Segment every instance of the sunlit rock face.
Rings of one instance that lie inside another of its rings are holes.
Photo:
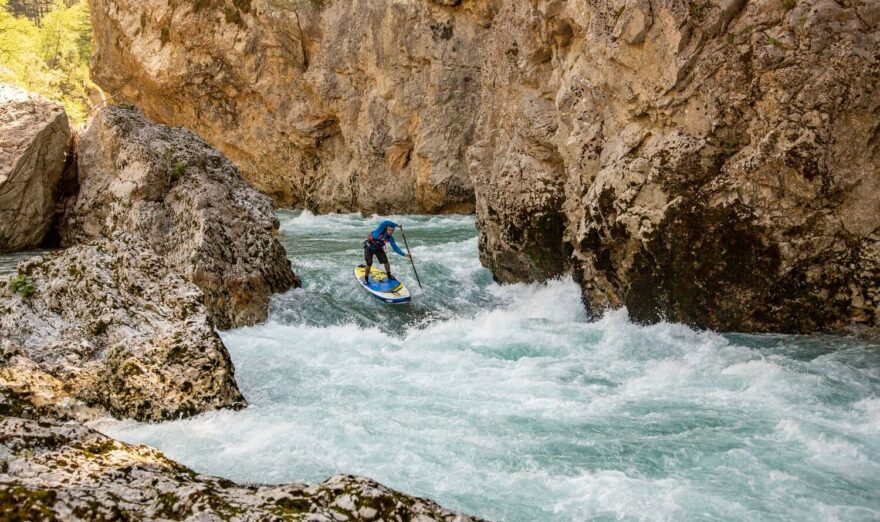
[[[145,2],[92,0],[92,11],[97,46],[92,70],[97,82],[115,96],[132,102],[160,122],[191,127],[235,161],[249,181],[284,206],[301,206],[320,211],[363,210],[369,212],[410,211],[433,212],[473,211],[473,189],[466,169],[465,150],[471,140],[480,97],[479,47],[474,44],[478,28],[467,13],[450,10],[424,2],[281,2],[268,0],[183,2],[162,0]]]
[[[41,243],[49,230],[55,211],[55,191],[65,165],[66,153],[71,135],[67,115],[61,105],[39,96],[5,85],[0,85],[0,252],[16,251],[35,247]]]
[[[122,235],[112,240],[102,239],[20,262],[18,273],[0,282],[0,391],[24,395],[37,414],[84,420],[101,414],[147,421],[174,419],[218,408],[242,407],[246,404],[235,382],[230,357],[208,318],[201,291],[172,270],[159,255],[138,238]],[[15,283],[23,280],[30,282],[27,288]]]
[[[235,160],[249,179],[278,202],[318,210],[415,211],[477,210],[482,260],[501,281],[541,280],[572,271],[581,283],[586,305],[593,311],[626,305],[636,321],[674,320],[701,327],[754,331],[829,331],[855,324],[877,327],[880,307],[880,215],[878,53],[880,11],[873,2],[697,1],[669,0],[501,2],[497,0],[368,2],[150,1],[145,3],[92,1],[98,46],[93,69],[98,82],[119,98],[131,100],[157,119],[191,127]]]
[[[254,324],[266,320],[270,296],[300,284],[276,235],[279,225],[271,201],[248,184],[229,160],[190,131],[154,124],[132,107],[117,105],[99,111],[79,141],[79,193],[64,218],[62,237],[65,245],[85,243],[97,238],[116,238],[122,233],[138,238],[163,257],[166,263],[203,292],[207,311],[214,325],[223,329]]]
[[[42,519],[87,520],[137,519],[142,520],[240,520],[244,521],[289,520],[327,521],[408,520],[447,522],[476,522],[480,519],[446,509],[429,500],[394,491],[367,478],[338,474],[312,487],[303,483],[273,486],[236,484],[220,478],[202,475],[169,459],[157,450],[143,445],[131,445],[111,439],[81,425],[50,420],[36,421],[4,415],[0,420],[0,489],[5,515],[14,520]]]

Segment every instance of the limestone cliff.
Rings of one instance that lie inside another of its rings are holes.
[[[568,264],[582,282],[585,300],[594,311],[626,304],[634,320],[653,321],[663,318],[721,330],[808,331],[836,329],[852,323],[876,327],[880,321],[880,182],[880,6],[875,2],[729,0],[720,2],[628,0],[624,2],[509,2],[495,16],[509,30],[496,32],[485,54],[509,57],[483,68],[483,76],[494,80],[495,96],[484,96],[475,144],[470,150],[485,259],[503,281],[560,273]]]
[[[190,126],[242,164],[246,175],[280,202],[322,210],[456,210],[474,194],[482,259],[501,281],[538,280],[573,271],[583,287],[586,304],[595,312],[625,304],[636,321],[671,320],[723,330],[826,332],[853,324],[876,327],[880,321],[880,49],[880,7],[875,0],[838,3],[831,0],[528,0],[294,2],[217,0],[191,3],[157,0],[141,3],[92,0],[98,49],[93,68],[99,84],[159,119]],[[405,204],[415,194],[418,206]]]
[[[416,2],[336,2],[259,0],[183,2],[177,1],[91,1],[97,47],[93,63],[94,79],[116,98],[131,101],[156,121],[192,128],[236,162],[248,180],[284,206],[302,206],[319,211],[472,211],[473,191],[464,161],[479,101],[478,51],[464,41],[473,41],[476,27],[464,21],[438,22],[439,12]],[[451,13],[452,17],[467,18],[466,14]]]

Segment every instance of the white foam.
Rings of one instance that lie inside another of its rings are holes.
[[[803,338],[772,337],[780,349],[743,346],[715,333],[669,323],[641,326],[631,322],[625,309],[612,310],[590,323],[584,314],[578,286],[569,278],[541,284],[496,285],[477,259],[473,217],[402,217],[426,288],[410,307],[388,309],[351,284],[350,266],[359,254],[358,238],[378,220],[349,215],[319,216],[305,213],[281,216],[286,233],[297,247],[335,233],[335,239],[316,246],[316,251],[291,254],[308,287],[276,298],[273,319],[266,324],[223,333],[250,407],[240,412],[213,412],[184,421],[150,425],[104,420],[96,426],[127,441],[151,443],[199,471],[251,482],[319,481],[336,472],[365,474],[399,489],[433,498],[445,505],[499,520],[580,520],[595,518],[644,520],[856,518],[878,512],[880,406],[876,381],[871,373],[855,369],[845,354],[796,360],[784,343],[802,342]],[[397,274],[410,278],[405,265],[394,259]]]

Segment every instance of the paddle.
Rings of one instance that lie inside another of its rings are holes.
[[[407,242],[404,230],[402,225],[400,225],[401,232],[409,258],[411,262],[415,276],[420,287],[423,290],[413,259]]]

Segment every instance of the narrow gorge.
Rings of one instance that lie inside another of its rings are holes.
[[[878,61],[880,11],[875,2],[803,1],[560,1],[501,2],[497,0],[376,2],[235,2],[96,2],[92,4],[97,46],[93,66],[94,79],[117,98],[133,102],[158,121],[192,128],[236,162],[251,182],[281,205],[320,211],[478,212],[481,258],[501,282],[540,281],[573,271],[592,313],[625,305],[637,321],[672,320],[720,330],[795,332],[835,331],[853,324],[876,328],[880,306],[880,199],[880,72]]]
[[[880,376],[880,3],[876,0],[77,0],[88,6],[92,108],[85,124],[57,102],[3,83],[15,66],[0,42],[0,234],[0,518],[54,520],[588,520],[871,520],[880,517]],[[413,302],[395,307],[374,302],[351,280],[367,233],[386,217],[404,225],[413,262],[390,255],[394,272],[413,292]],[[22,7],[0,0],[0,14]]]

